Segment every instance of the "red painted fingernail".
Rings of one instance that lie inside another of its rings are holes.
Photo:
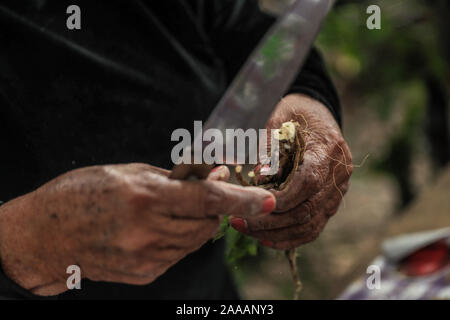
[[[262,207],[262,213],[268,213],[272,212],[275,208],[276,204],[274,197],[267,197],[264,201]]]
[[[274,243],[272,241],[266,240],[261,240],[260,243],[261,245],[270,247],[273,246]]]
[[[238,231],[245,234],[248,232],[247,228],[247,224],[245,220],[240,218],[233,218],[230,223],[233,228]]]

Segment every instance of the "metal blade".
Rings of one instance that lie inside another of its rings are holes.
[[[202,133],[209,129],[219,129],[225,138],[224,147],[229,144],[225,129],[241,129],[246,130],[250,128],[259,129],[265,127],[266,123],[275,107],[299,71],[310,49],[324,19],[334,0],[296,0],[293,4],[276,22],[265,35],[239,72],[226,92],[215,108],[203,127]],[[181,164],[175,166],[171,174],[172,179],[186,179],[193,175],[203,180],[213,166],[204,164]],[[201,133],[194,137],[194,146],[198,144],[202,150],[208,143],[203,141]],[[192,155],[192,146],[183,151]]]
[[[249,128],[264,128],[267,121],[274,108],[293,80],[306,58],[323,21],[333,1],[329,0],[297,0],[277,21],[269,30],[248,59],[204,125],[204,130],[215,128],[220,130],[241,128],[245,130]]]

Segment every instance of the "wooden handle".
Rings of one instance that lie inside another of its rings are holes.
[[[214,167],[214,165],[202,164],[182,164],[178,165],[175,165],[169,177],[172,179],[184,180],[197,179],[202,180],[206,179],[210,172]]]

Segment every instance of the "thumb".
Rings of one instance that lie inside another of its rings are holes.
[[[170,204],[172,213],[184,217],[202,218],[206,217],[226,215],[231,215],[239,217],[253,217],[261,215],[268,214],[274,210],[276,206],[276,201],[271,192],[257,187],[243,187],[220,181],[210,181],[173,181],[170,192],[171,196]]]

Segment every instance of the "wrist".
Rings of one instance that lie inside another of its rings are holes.
[[[336,129],[340,131],[339,125],[330,110],[321,102],[311,97],[304,94],[288,94],[280,103],[282,108],[286,110],[284,113],[288,119],[286,121],[293,119],[297,120],[301,124],[307,125],[311,128],[318,127],[325,127]]]
[[[44,257],[41,250],[38,247],[42,245],[33,228],[33,217],[39,214],[33,203],[34,194],[31,193],[9,201],[0,207],[0,264],[3,271],[6,276],[21,287],[36,294],[49,295],[54,293],[45,289],[50,284],[55,284],[55,279],[50,274]]]

